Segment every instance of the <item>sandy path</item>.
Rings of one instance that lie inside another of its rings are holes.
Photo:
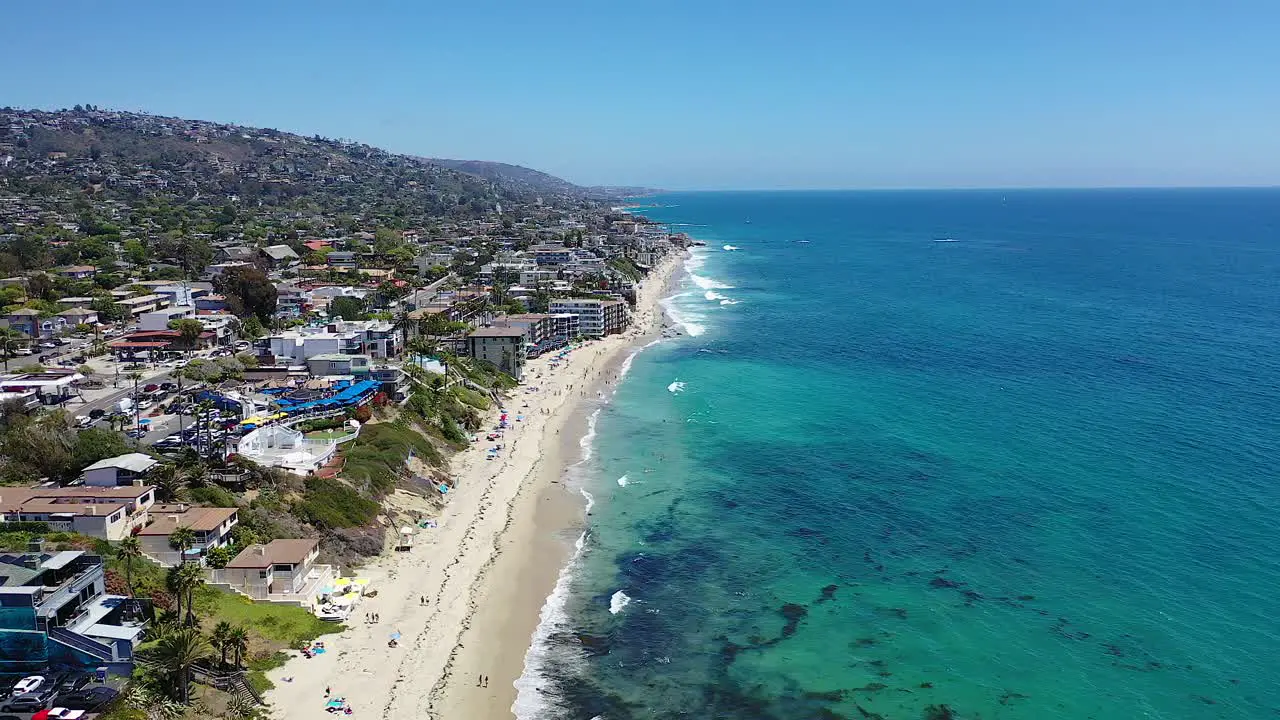
[[[395,719],[508,717],[516,678],[543,598],[548,594],[565,556],[544,544],[557,533],[538,530],[534,519],[565,465],[579,459],[563,449],[574,429],[574,410],[595,399],[594,384],[631,347],[661,324],[660,298],[679,261],[673,254],[653,273],[641,291],[633,328],[624,334],[594,341],[572,352],[556,371],[550,370],[550,356],[530,361],[525,367],[525,382],[506,404],[510,416],[525,415],[503,438],[506,447],[495,461],[484,459],[490,443],[482,442],[453,458],[456,486],[435,530],[423,530],[413,551],[378,558],[359,573],[372,579],[378,596],[366,599],[356,610],[345,632],[324,638],[329,652],[307,660],[299,656],[268,675],[277,687],[266,695],[274,718],[320,718],[326,690],[346,698],[357,716]],[[470,694],[479,677],[474,668],[493,673],[483,695]],[[550,524],[561,527],[567,522],[563,505]],[[483,658],[466,653],[467,643],[484,649]],[[402,633],[397,648],[387,647],[391,632]],[[509,604],[513,622],[494,616]],[[379,613],[379,623],[364,622],[365,613]],[[484,627],[471,627],[483,606]],[[528,556],[533,547],[541,548],[541,559]]]

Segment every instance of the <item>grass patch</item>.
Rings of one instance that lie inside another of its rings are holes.
[[[480,410],[485,410],[489,408],[489,403],[488,399],[479,393],[471,389],[460,385],[454,387],[450,390],[458,400],[467,405]]]
[[[273,603],[257,603],[245,597],[206,586],[197,592],[197,609],[202,618],[203,629],[208,633],[218,621],[226,621],[246,628],[250,635],[250,647],[245,660],[248,682],[261,694],[274,686],[266,676],[266,672],[283,665],[291,657],[282,650],[298,647],[325,634],[341,632],[345,626],[320,620],[303,608]]]
[[[330,529],[362,526],[371,523],[380,510],[379,504],[340,480],[333,478],[312,477],[307,479],[302,501],[297,507],[297,513],[306,520],[317,527]]]
[[[305,437],[309,439],[319,439],[330,440],[346,436],[351,432],[344,429],[331,429],[329,430],[323,430],[313,431],[305,433]]]
[[[192,488],[188,490],[188,497],[194,503],[223,508],[232,508],[237,507],[236,496],[224,488],[214,485]]]
[[[429,440],[407,424],[398,422],[365,425],[361,430],[360,435],[347,449],[344,454],[345,464],[342,475],[356,485],[367,487],[373,496],[382,497],[392,491],[410,450],[421,460],[433,465],[440,465],[444,459]]]
[[[344,629],[343,625],[322,621],[306,609],[279,603],[255,602],[241,595],[204,586],[197,593],[196,605],[198,613],[210,627],[218,621],[225,621],[246,627],[254,638],[260,641],[264,648],[251,648],[250,656],[256,659],[255,650],[267,649],[271,652],[297,647],[326,634],[340,632]],[[288,658],[282,653],[278,653],[281,660]],[[259,669],[268,669],[277,665],[273,664]]]

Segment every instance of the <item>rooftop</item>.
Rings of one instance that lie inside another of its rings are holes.
[[[237,508],[196,507],[185,505],[156,505],[149,508],[149,516],[154,520],[137,533],[141,535],[166,536],[181,527],[189,528],[194,531],[215,531],[236,514]]]
[[[85,468],[85,471],[110,468],[122,469],[137,473],[147,471],[159,462],[148,455],[140,453],[129,453],[115,457],[101,460]]]
[[[265,545],[257,544],[248,546],[226,565],[227,568],[261,568],[276,564],[300,564],[319,544],[319,539],[276,539]]]

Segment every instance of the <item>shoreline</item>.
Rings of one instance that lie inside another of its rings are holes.
[[[564,486],[565,471],[580,460],[589,414],[598,406],[600,393],[628,356],[661,333],[663,313],[660,303],[670,292],[687,252],[673,252],[647,277],[639,290],[632,328],[625,333],[590,342],[569,354],[556,371],[550,368],[551,355],[527,362],[522,383],[507,401],[509,413],[526,417],[504,436],[505,449],[498,460],[486,460],[486,443],[478,443],[451,458],[451,471],[457,485],[434,530],[421,531],[412,551],[379,556],[359,570],[379,592],[359,605],[342,633],[324,638],[331,651],[307,660],[298,655],[267,675],[276,687],[267,693],[272,718],[311,718],[323,706],[325,690],[346,698],[357,714],[387,718],[512,718],[516,689],[540,612],[585,525],[583,495]],[[396,649],[387,645],[392,632],[402,633]],[[379,623],[365,623],[364,613],[379,613]],[[479,676],[488,675],[488,683],[479,687]],[[486,422],[497,423],[496,410]]]

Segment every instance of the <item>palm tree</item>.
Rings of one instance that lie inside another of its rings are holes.
[[[183,475],[179,470],[177,465],[173,463],[165,463],[155,468],[150,476],[150,480],[156,487],[158,497],[165,501],[177,499],[183,490]]]
[[[199,565],[192,563],[183,563],[170,569],[166,577],[167,588],[176,599],[176,615],[187,625],[194,625],[196,620],[194,612],[194,594],[197,589],[204,584],[204,574]]]
[[[213,629],[210,636],[210,640],[215,650],[220,651],[220,667],[225,667],[227,659],[227,652],[232,648],[229,641],[235,627],[227,621],[219,621]]]
[[[186,560],[186,551],[192,547],[197,539],[195,533],[190,527],[178,527],[169,535],[169,546],[179,552],[180,556],[180,563],[185,564]]]
[[[138,393],[138,386],[139,382],[142,377],[142,373],[135,371],[127,373],[126,377],[133,380],[134,386],[133,398],[132,400],[135,413],[134,432],[135,430],[134,444],[136,449],[140,442],[140,436],[136,432],[140,426],[140,411]]]
[[[132,571],[135,560],[142,556],[139,539],[136,536],[130,535],[122,539],[118,544],[116,551],[116,556],[124,562],[127,586],[130,597],[134,597],[134,588],[132,584]]]
[[[12,355],[13,349],[18,345],[18,341],[26,335],[10,327],[2,327],[0,330],[0,351],[3,355],[4,371],[7,373],[9,369],[9,361]]]
[[[156,664],[160,670],[172,677],[176,691],[176,699],[185,705],[189,703],[189,688],[191,668],[211,655],[211,646],[203,634],[195,626],[170,629],[160,637],[155,646],[145,651],[150,660]]]
[[[231,631],[228,640],[229,645],[233,655],[235,667],[239,670],[242,666],[242,662],[244,655],[248,652],[249,635],[246,629],[242,626],[235,626]]]

